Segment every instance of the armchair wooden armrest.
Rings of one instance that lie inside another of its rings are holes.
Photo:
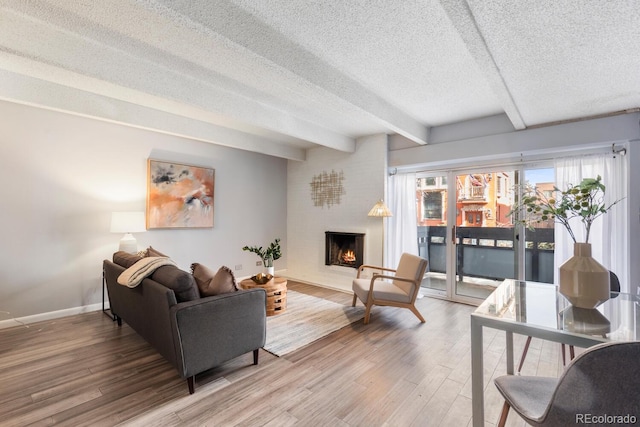
[[[357,276],[357,278],[360,278],[361,273],[366,269],[372,269],[379,270],[383,271],[396,272],[396,269],[393,269],[379,266],[362,264],[358,269]]]

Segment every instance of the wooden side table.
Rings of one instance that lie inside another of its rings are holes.
[[[275,277],[264,284],[259,284],[250,279],[245,279],[240,282],[240,286],[244,289],[260,288],[266,290],[266,316],[273,316],[285,312],[286,310],[287,278]]]

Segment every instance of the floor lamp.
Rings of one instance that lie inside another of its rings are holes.
[[[383,199],[376,203],[370,211],[369,210],[368,216],[373,217],[383,217],[383,225],[382,246],[382,265],[384,268],[384,249],[385,229],[384,218],[393,216],[391,212],[388,207],[384,204]],[[417,298],[421,298],[425,295],[419,292]]]
[[[385,204],[382,199],[377,202],[369,212],[368,215],[370,217],[383,217],[382,240],[382,265],[384,268],[384,254],[385,232],[385,227],[384,218],[393,216],[388,207]]]

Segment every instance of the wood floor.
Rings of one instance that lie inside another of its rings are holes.
[[[471,401],[469,316],[474,307],[425,297],[416,304],[428,322],[422,325],[409,310],[389,307],[374,307],[370,325],[363,325],[362,320],[281,358],[260,350],[260,364],[253,367],[251,352],[197,378],[196,394],[189,395],[185,381],[141,338],[125,324],[120,328],[100,311],[0,331],[0,426],[48,425],[89,426],[383,426],[466,426],[471,424]],[[504,334],[485,328],[485,425],[492,425],[497,421],[502,403],[490,379],[505,373]],[[533,340],[522,374],[557,376],[561,368],[558,344]],[[345,304],[351,304],[352,295],[289,281],[289,288]],[[516,415],[511,413],[507,424],[511,426],[525,425]],[[516,355],[522,349],[524,337],[515,337]]]

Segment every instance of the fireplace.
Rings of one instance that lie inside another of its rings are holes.
[[[363,264],[364,240],[365,233],[353,233],[335,232],[325,231],[326,238],[325,242],[325,265],[333,265],[358,268]]]

